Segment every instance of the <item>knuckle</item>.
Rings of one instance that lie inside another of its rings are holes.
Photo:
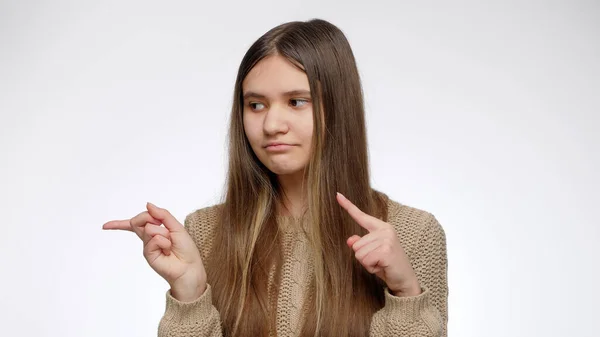
[[[150,225],[146,224],[140,228],[142,229],[140,230],[143,230],[144,234],[151,234],[153,233],[153,229]]]
[[[148,240],[149,245],[153,245],[154,246],[158,245],[158,244],[160,240],[160,236],[159,235],[155,235],[153,236],[148,236],[149,240],[149,242]]]
[[[144,212],[143,217],[142,216],[144,223],[146,223],[151,222],[153,218],[152,217],[148,212]]]
[[[149,223],[148,222],[145,226],[145,232],[150,233],[148,234],[153,235],[157,234],[158,230],[156,225]]]
[[[358,250],[355,254],[355,258],[360,261],[362,262],[362,257],[363,257],[361,252],[359,251]]]
[[[368,263],[370,259],[369,256],[369,254],[366,254],[360,257],[362,258],[360,259],[361,263],[365,264],[363,265],[367,265],[370,263]]]

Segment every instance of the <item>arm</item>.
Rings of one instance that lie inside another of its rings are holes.
[[[171,290],[167,291],[166,296],[166,310],[159,324],[158,331],[158,337],[221,337],[222,335],[220,316],[219,312],[212,303],[212,288],[208,283],[204,292],[200,297],[193,301],[187,302],[179,301],[172,295]],[[184,222],[185,227],[199,249],[203,260],[206,261],[207,253],[209,249],[209,244],[212,238],[212,225],[206,213],[212,211],[212,209],[204,209],[191,214],[187,216]]]
[[[445,233],[435,217],[429,215],[426,219],[422,231],[419,236],[411,262],[421,286],[422,293],[416,296],[400,297],[394,296],[386,288],[385,293],[385,305],[381,310],[374,314],[371,324],[370,336],[374,337],[378,336],[443,337],[447,337],[447,299],[448,295],[447,276],[447,258]]]

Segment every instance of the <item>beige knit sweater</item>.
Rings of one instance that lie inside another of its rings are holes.
[[[393,225],[421,284],[422,294],[412,297],[397,297],[385,291],[385,306],[373,315],[370,330],[370,336],[404,336],[409,337],[446,336],[447,317],[447,299],[448,295],[446,242],[444,231],[434,216],[424,211],[409,207],[390,200],[388,204],[389,215],[388,222]],[[298,336],[303,315],[301,311],[303,300],[312,275],[307,239],[300,227],[302,220],[280,216],[278,222],[284,231],[283,244],[284,262],[281,273],[281,282],[277,304],[277,337]],[[211,285],[209,284],[204,294],[194,302],[181,302],[172,297],[169,290],[166,295],[166,309],[158,328],[158,337],[213,337],[222,336],[220,318],[217,309],[212,303]],[[196,210],[185,218],[185,226],[199,248],[202,257],[206,262],[207,254],[211,251],[218,205]]]

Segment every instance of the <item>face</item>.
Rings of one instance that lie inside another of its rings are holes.
[[[245,133],[255,154],[259,159],[269,170],[278,175],[292,175],[301,173],[309,161],[313,130],[313,110],[308,80],[306,74],[280,55],[273,55],[265,58],[255,65],[243,81],[242,86],[244,100],[243,119]]]

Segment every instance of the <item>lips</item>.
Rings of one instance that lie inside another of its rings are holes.
[[[284,146],[291,146],[291,144],[284,143],[280,142],[270,142],[272,143],[268,143],[265,147],[265,148],[269,147]]]
[[[265,150],[272,153],[283,153],[293,148],[294,145],[292,145],[284,143],[277,143],[273,142],[275,143],[271,143],[265,147]]]

